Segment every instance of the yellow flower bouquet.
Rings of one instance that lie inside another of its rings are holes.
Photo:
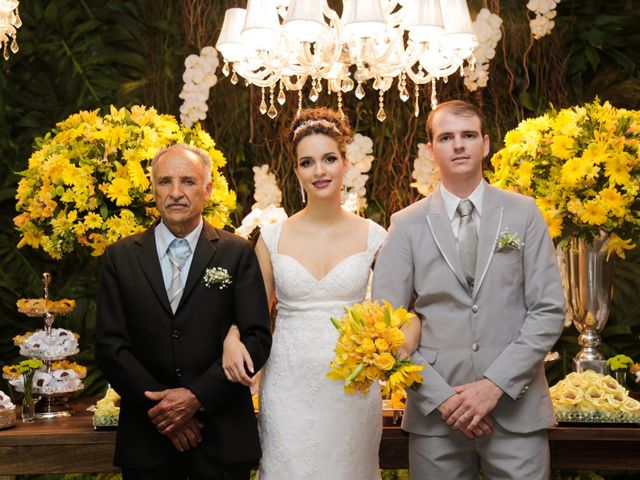
[[[192,128],[180,126],[173,116],[158,114],[155,109],[142,106],[117,109],[112,105],[108,114],[100,115],[98,110],[78,112],[60,123],[43,138],[36,139],[36,149],[30,158],[27,169],[21,172],[16,197],[18,214],[13,220],[22,237],[17,247],[29,246],[42,249],[55,260],[81,247],[87,247],[93,256],[100,256],[108,244],[150,226],[159,215],[154,206],[150,180],[151,161],[159,149],[178,143],[191,144],[209,153],[212,160],[212,174],[213,188],[210,202],[205,206],[205,218],[218,228],[228,223],[229,212],[235,208],[235,193],[230,190],[219,169],[227,163],[222,153],[216,149],[214,140],[198,125]]]
[[[593,103],[559,110],[552,110],[542,116],[522,121],[517,128],[507,133],[504,140],[505,146],[492,157],[493,172],[488,173],[489,181],[496,186],[534,197],[548,224],[551,236],[562,244],[572,237],[590,240],[605,232],[610,235],[608,254],[615,253],[623,258],[626,249],[634,248],[632,241],[640,232],[640,217],[637,213],[640,207],[640,111],[620,109],[596,99]]]
[[[331,370],[327,375],[328,379],[343,381],[345,393],[352,394],[358,392],[366,395],[375,380],[386,380],[384,395],[388,396],[400,388],[410,387],[415,383],[422,383],[423,377],[419,372],[425,367],[413,364],[409,359],[400,360],[397,358],[398,350],[405,340],[401,327],[410,321],[415,315],[402,308],[394,309],[386,300],[382,305],[377,302],[365,302],[345,308],[345,314],[341,319],[331,318],[332,322],[340,334],[335,350],[336,355],[330,366]]]
[[[567,377],[550,388],[550,392],[557,420],[567,422],[599,422],[640,423],[640,402],[630,397],[625,389],[614,378],[589,370],[581,373],[571,373]]]

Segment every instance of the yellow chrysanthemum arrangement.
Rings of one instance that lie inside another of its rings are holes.
[[[614,253],[624,258],[624,251],[635,247],[632,241],[640,231],[640,195],[640,111],[619,109],[597,99],[592,103],[560,110],[553,110],[540,117],[525,120],[515,129],[507,133],[504,140],[505,146],[492,157],[493,172],[488,174],[490,182],[496,186],[534,197],[547,222],[552,238],[564,244],[572,237],[590,240],[605,232],[610,235],[609,254]]]
[[[121,238],[145,229],[158,218],[158,212],[154,205],[150,179],[151,161],[159,149],[178,143],[191,144],[209,153],[212,160],[212,177],[213,185],[211,199],[205,207],[204,217],[217,228],[228,224],[229,212],[235,208],[235,193],[230,190],[219,169],[227,163],[222,153],[216,149],[214,140],[198,125],[191,128],[180,126],[173,116],[156,113],[156,109],[139,106],[117,109],[111,105],[109,113],[102,116],[98,110],[78,112],[58,124],[53,131],[36,140],[37,149],[29,159],[28,168],[22,172],[16,193],[18,215],[13,220],[21,235],[18,247],[29,246],[42,249],[54,259],[60,259],[80,246],[88,248],[93,256],[101,256],[106,246]]]
[[[334,351],[336,355],[330,366],[331,370],[327,375],[328,379],[343,381],[345,393],[352,394],[356,392],[366,395],[373,383],[378,380],[386,380],[384,395],[388,396],[400,388],[410,387],[415,383],[422,383],[423,377],[419,372],[425,367],[413,364],[409,359],[400,360],[397,358],[399,347],[404,343],[404,336],[401,327],[410,321],[415,315],[402,308],[394,309],[386,300],[382,305],[377,302],[365,302],[344,308],[346,313],[341,319],[331,318],[332,322],[340,334]]]
[[[581,422],[632,422],[636,423],[640,421],[640,402],[630,397],[624,387],[611,377],[588,370],[581,373],[571,373],[567,377],[550,388],[550,392],[556,416],[558,421]]]

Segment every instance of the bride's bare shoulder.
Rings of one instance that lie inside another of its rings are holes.
[[[351,228],[361,228],[368,229],[369,224],[369,220],[365,218],[361,217],[350,212],[347,212],[346,220]]]

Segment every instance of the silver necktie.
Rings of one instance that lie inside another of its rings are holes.
[[[460,201],[457,211],[460,216],[460,220],[458,238],[458,248],[460,261],[468,283],[471,287],[473,284],[475,272],[477,249],[477,231],[473,216],[474,205],[470,200],[466,199]]]
[[[181,271],[185,264],[191,252],[191,247],[186,239],[180,238],[182,239],[174,239],[170,244],[167,251],[168,256],[172,269],[171,281],[167,291],[168,298],[170,302],[172,310],[175,314],[184,289],[184,286],[181,275]]]

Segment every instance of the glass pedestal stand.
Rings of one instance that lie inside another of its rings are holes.
[[[35,405],[35,417],[38,419],[47,419],[63,417],[70,417],[75,411],[68,405],[69,393],[57,393],[55,394],[39,394],[40,399]]]

